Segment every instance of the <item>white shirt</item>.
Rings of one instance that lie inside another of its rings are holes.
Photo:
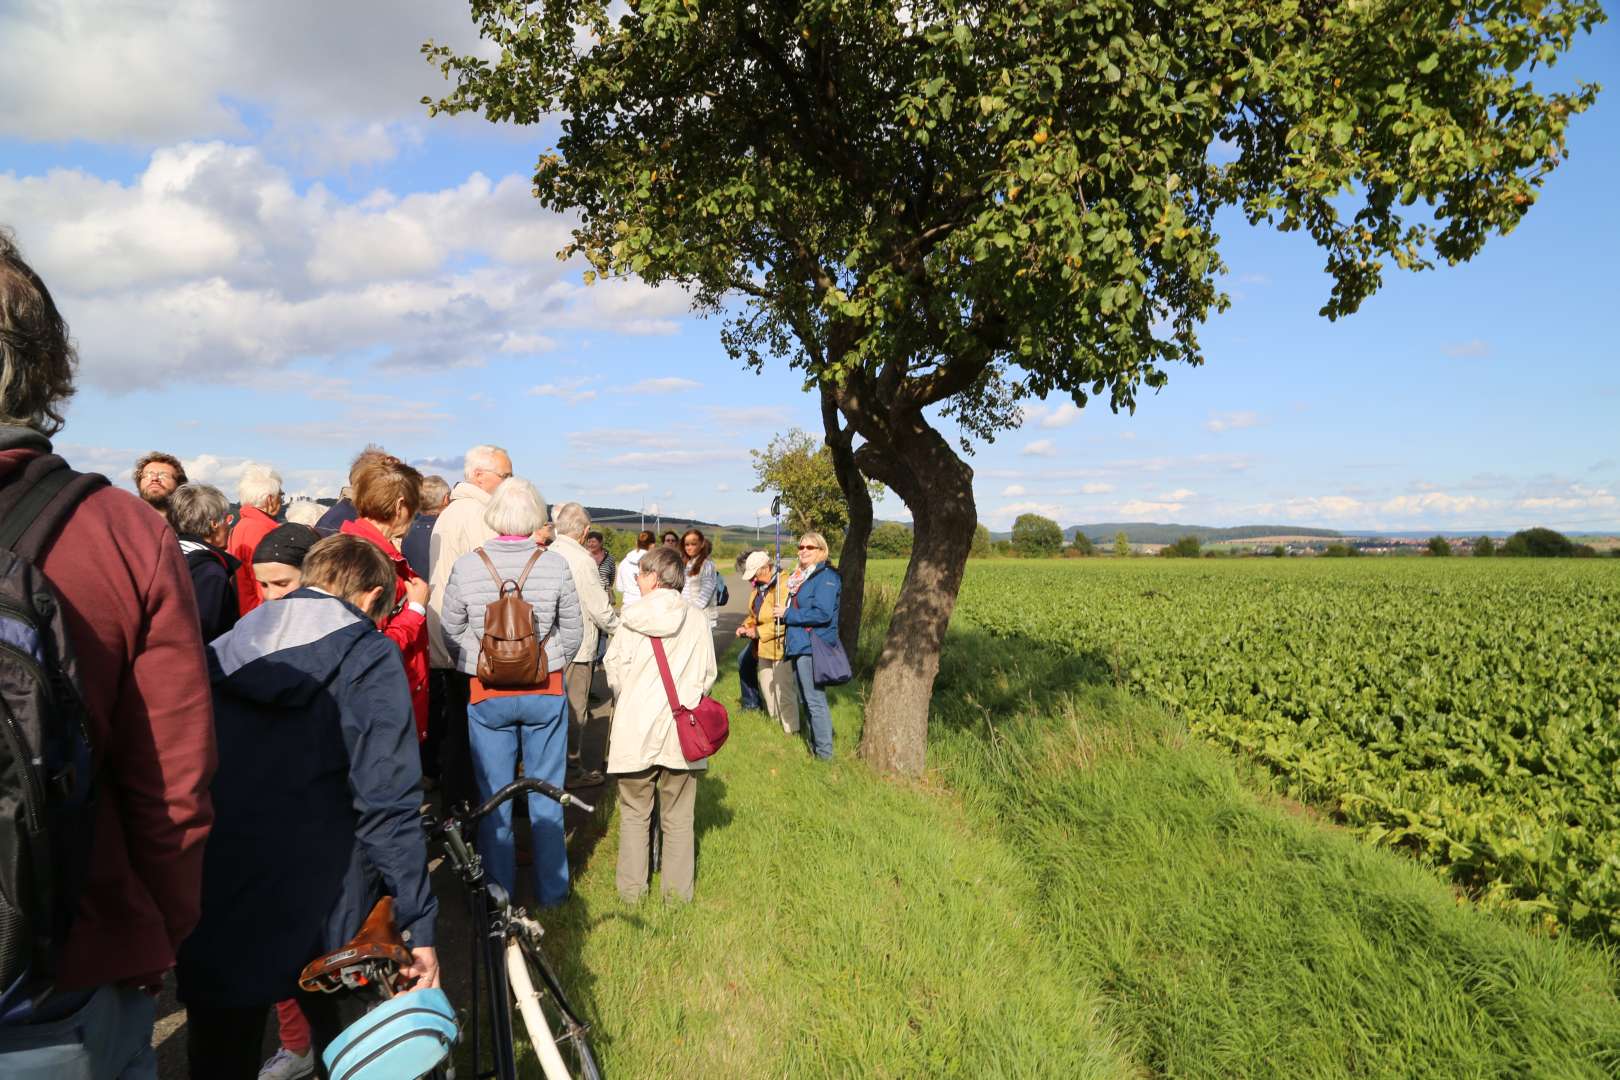
[[[623,607],[627,607],[642,597],[637,582],[639,563],[646,550],[638,548],[630,552],[620,561],[616,576],[615,585],[623,598]]]

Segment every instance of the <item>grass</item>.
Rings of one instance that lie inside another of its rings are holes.
[[[1107,662],[1058,649],[1022,650],[962,626],[952,629],[935,698],[929,777],[917,784],[880,780],[852,755],[859,732],[859,687],[835,694],[836,762],[820,764],[758,713],[737,711],[734,673],[716,691],[733,711],[733,736],[699,789],[697,898],[693,904],[621,904],[614,889],[615,829],[577,853],[575,898],[548,921],[550,950],[591,1021],[608,1076],[875,1077],[1595,1077],[1620,1075],[1620,964],[1594,945],[1536,936],[1462,902],[1430,872],[1391,852],[1373,849],[1269,791],[1260,773],[1192,738],[1163,711],[1109,685]],[[886,614],[880,596],[861,653],[869,655]]]
[[[1134,1072],[1097,1020],[1101,1003],[1052,963],[1033,923],[1033,881],[999,839],[970,829],[954,799],[936,789],[883,782],[853,758],[856,703],[851,693],[836,699],[839,761],[823,765],[760,713],[737,710],[734,673],[717,690],[733,713],[733,734],[698,790],[698,880],[693,904],[665,903],[655,895],[633,907],[619,901],[613,881],[618,838],[612,827],[576,870],[576,897],[549,922],[550,951],[595,1027],[595,1041],[608,1076],[846,1077],[983,1076],[1126,1077]]]

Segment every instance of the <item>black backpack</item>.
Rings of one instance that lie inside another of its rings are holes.
[[[59,456],[47,455],[34,459],[0,490],[0,1017],[23,1018],[53,985],[58,957],[88,875],[94,820],[94,774],[89,720],[78,669],[66,632],[60,598],[34,563],[72,510],[87,494],[108,483],[103,476],[73,472]]]

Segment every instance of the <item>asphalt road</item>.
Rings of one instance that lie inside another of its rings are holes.
[[[457,1005],[470,1000],[469,927],[458,882],[449,879],[447,870],[435,869],[435,891],[441,902],[437,929],[442,981],[447,994]],[[185,1012],[175,996],[174,980],[170,975],[158,1000],[158,1018],[153,1037],[160,1080],[187,1080],[185,1049]],[[736,570],[728,564],[719,567],[731,592],[730,603],[721,611],[714,637],[717,657],[730,647],[747,607]],[[573,811],[568,812],[570,864],[576,874],[592,856],[603,832],[591,816]],[[598,672],[592,695],[592,705],[584,737],[589,745],[604,745],[611,712],[610,700],[604,677]],[[599,806],[615,797],[611,780],[596,789],[579,789],[580,798]],[[264,1036],[264,1055],[267,1059],[278,1046],[273,1015]],[[518,902],[533,905],[527,875],[520,874]],[[527,844],[521,809],[515,820],[520,847]]]

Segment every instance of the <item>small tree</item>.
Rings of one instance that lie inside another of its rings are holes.
[[[772,439],[765,450],[750,450],[757,482],[755,492],[778,492],[783,496],[786,512],[783,526],[792,534],[813,530],[821,532],[831,540],[839,539],[849,523],[848,505],[834,467],[832,452],[821,440],[797,427]],[[875,498],[883,492],[880,484],[869,483],[870,494]]]
[[[991,553],[992,539],[988,529],[983,523],[976,525],[970,556],[977,558],[988,557]]]
[[[881,522],[875,526],[868,544],[868,550],[874,555],[880,557],[904,557],[910,554],[914,541],[912,530],[897,522]]]
[[[1016,519],[1012,532],[1012,543],[1015,550],[1022,558],[1041,558],[1055,556],[1063,546],[1062,528],[1054,521],[1038,514],[1026,513]]]
[[[1437,534],[1428,540],[1427,547],[1429,555],[1439,557],[1445,557],[1454,554],[1449,541],[1442,535]]]
[[[1472,547],[1472,553],[1474,557],[1491,557],[1495,555],[1495,545],[1491,537],[1487,535],[1482,535],[1474,540]]]
[[[1077,531],[1072,544],[1073,548],[1082,556],[1089,557],[1096,554],[1096,547],[1091,538],[1081,531]]]
[[[1271,550],[1270,554],[1274,557],[1281,558],[1287,556],[1287,550],[1285,546],[1281,544],[1276,544]]]
[[[1178,557],[1195,558],[1199,556],[1201,548],[1197,536],[1187,535],[1160,549],[1159,554],[1164,557]]]
[[[1119,557],[1128,557],[1132,551],[1130,542],[1127,533],[1122,530],[1116,533],[1113,546],[1114,554]]]

